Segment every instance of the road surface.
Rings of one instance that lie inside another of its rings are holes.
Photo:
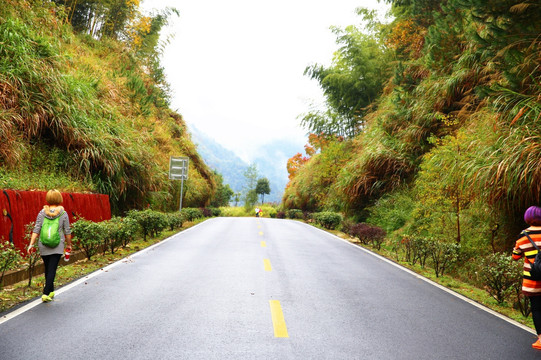
[[[115,264],[58,291],[54,301],[45,305],[37,301],[27,305],[30,310],[0,314],[0,359],[256,359],[541,359],[541,353],[530,347],[536,338],[533,334],[462,300],[406,271],[372,254],[313,227],[295,221],[260,218],[214,218],[178,234],[150,249]]]

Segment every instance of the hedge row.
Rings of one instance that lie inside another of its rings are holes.
[[[521,290],[522,284],[523,265],[522,261],[513,261],[509,254],[495,253],[471,261],[471,256],[455,242],[447,242],[428,237],[412,236],[407,235],[395,241],[393,247],[397,260],[404,260],[412,265],[419,264],[423,269],[427,266],[431,267],[437,277],[442,275],[449,270],[454,270],[465,267],[461,264],[468,263],[468,282],[477,287],[483,289],[500,304],[509,303],[527,317],[531,311],[528,298],[523,295]]]
[[[200,218],[220,215],[220,210],[216,208],[184,208],[181,212],[173,213],[162,213],[148,209],[143,211],[132,210],[124,217],[114,217],[109,220],[97,223],[80,218],[71,224],[74,248],[78,250],[82,250],[88,259],[100,251],[114,253],[120,246],[125,247],[141,233],[145,241],[147,236],[156,237],[167,227],[172,231],[181,227],[187,221],[193,221]],[[5,239],[0,239],[0,289],[6,271],[20,267],[24,259],[30,272],[40,256],[37,251],[23,259],[21,252]],[[35,224],[31,223],[26,226],[26,238],[29,242],[30,234]]]
[[[172,231],[182,227],[183,223],[187,221],[193,221],[204,217],[219,216],[220,212],[219,209],[211,208],[184,208],[180,212],[172,213],[163,213],[149,209],[141,211],[139,210],[133,210],[129,211],[126,217],[122,218],[115,217],[110,220],[97,223],[80,219],[72,225],[73,242],[76,248],[83,250],[88,259],[93,255],[98,252],[100,248],[104,251],[110,250],[112,254],[120,246],[126,247],[128,243],[134,239],[137,233],[141,233],[145,242],[148,236],[153,237],[159,236],[162,231],[168,228]]]
[[[324,212],[313,213],[305,212],[299,209],[288,209],[290,210],[276,212],[276,218],[285,219],[283,218],[292,219],[298,219],[308,221],[313,221],[325,228],[330,230],[338,228],[341,223],[343,219],[342,215],[338,213],[328,211]]]
[[[185,215],[182,213],[173,213],[167,214],[151,210],[145,210],[143,211],[131,210],[125,218],[115,217],[108,221],[96,222],[88,221],[84,219],[80,219],[72,224],[72,229],[73,241],[75,248],[83,251],[88,259],[89,259],[101,249],[104,253],[108,250],[112,253],[121,246],[126,247],[130,242],[134,240],[137,234],[141,233],[146,242],[147,236],[156,237],[167,228],[173,229],[181,227],[185,220]]]

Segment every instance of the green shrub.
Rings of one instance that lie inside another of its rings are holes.
[[[6,271],[11,269],[15,267],[21,259],[21,256],[19,252],[12,243],[0,237],[0,290],[3,286],[3,278]]]
[[[185,220],[184,215],[180,212],[177,212],[173,213],[168,213],[166,214],[168,222],[168,225],[171,231],[175,230],[176,229],[181,228]]]
[[[120,223],[121,221],[122,226],[118,235],[122,240],[122,246],[125,247],[129,244],[127,243],[134,241],[137,234],[140,230],[140,226],[136,220],[130,217],[125,217],[123,218],[119,218]]]
[[[432,261],[432,265],[436,276],[437,277],[443,276],[446,270],[457,261],[460,249],[459,245],[455,243],[448,243],[440,241],[431,241],[429,249]]]
[[[141,211],[139,210],[130,210],[127,215],[129,215],[127,217],[134,219],[138,223],[143,234],[143,237],[146,242],[146,236],[150,234],[151,220],[152,222],[151,217],[149,213],[150,210]]]
[[[285,214],[287,219],[303,219],[303,214],[302,210],[298,209],[288,209]]]
[[[129,242],[133,240],[139,228],[139,226],[136,220],[130,217],[122,218],[118,217],[114,217],[110,220],[99,223],[104,227],[105,240],[104,238],[104,244],[111,252],[112,255],[118,247],[122,246],[126,247]]]
[[[160,233],[169,226],[168,218],[167,218],[166,214],[159,212],[153,211],[151,215],[151,216],[153,220],[151,224],[150,230],[151,232],[151,236],[155,237],[159,236]]]
[[[244,217],[253,216],[253,214],[251,210],[250,209],[249,214],[244,207],[222,207],[220,208],[221,214],[221,216],[228,217]]]
[[[209,207],[211,208],[207,208],[211,211],[211,216],[213,217],[217,217],[221,216],[221,212],[220,208],[213,207]]]
[[[74,246],[79,249],[82,249],[89,261],[93,255],[97,253],[105,235],[104,226],[99,223],[94,222],[83,219],[78,220],[71,225]]]
[[[516,284],[520,284],[522,276],[522,264],[518,265],[514,263],[509,255],[499,253],[498,253],[487,256],[481,260],[479,269],[477,273],[479,276],[483,284],[485,289],[498,303],[502,304],[507,300],[514,290]]]
[[[340,224],[342,220],[342,215],[339,214],[334,212],[320,212],[318,213],[314,213],[312,216],[316,223],[322,226],[327,229],[331,230],[337,228]]]
[[[128,211],[128,216],[136,220],[140,226],[143,233],[144,242],[146,239],[147,235],[153,236],[155,237],[169,225],[168,220],[165,214],[152,210],[148,209],[142,211],[134,210]]]
[[[203,213],[200,209],[196,208],[184,208],[180,211],[184,216],[186,220],[191,222],[197,219],[202,218],[204,217]]]
[[[405,255],[405,260],[414,266],[418,261],[422,268],[424,268],[427,260],[430,256],[431,250],[431,243],[434,241],[423,237],[417,236],[413,237],[413,236],[406,235],[401,239],[401,243],[404,249]]]
[[[110,220],[106,220],[99,223],[101,227],[103,232],[102,243],[102,252],[104,256],[109,248],[110,252],[111,250],[111,254],[114,254],[115,249],[120,246],[120,242],[115,239],[115,232],[120,226],[118,223]]]

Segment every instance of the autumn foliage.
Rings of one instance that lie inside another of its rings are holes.
[[[323,129],[326,135],[348,134],[344,141],[311,135],[305,157],[299,153],[290,160],[290,181],[283,199],[284,207],[316,211],[335,210],[361,221],[372,221],[392,236],[396,232],[437,237],[440,241],[460,244],[464,252],[480,249],[485,252],[508,249],[521,225],[521,214],[527,206],[541,203],[541,103],[540,99],[541,57],[541,6],[531,1],[513,1],[449,0],[440,2],[421,0],[404,1],[392,0],[392,22],[382,23],[368,11],[359,11],[362,24],[334,30],[340,47],[331,66],[311,66],[306,74],[318,82],[324,91],[329,108],[309,113],[301,122],[308,130]],[[367,100],[357,91],[362,84],[363,94],[376,93]],[[384,77],[372,76],[376,72]]]
[[[294,178],[297,172],[305,163],[309,161],[311,157],[328,146],[331,141],[342,141],[345,139],[341,136],[337,136],[321,134],[317,135],[312,133],[308,137],[308,144],[304,145],[306,156],[304,156],[300,153],[296,154],[288,160],[287,165],[288,176],[291,181]]]

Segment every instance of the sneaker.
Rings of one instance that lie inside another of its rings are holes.
[[[50,297],[46,295],[42,295],[41,300],[42,298],[42,302],[48,302],[52,301],[51,297]]]
[[[539,339],[534,343],[533,342],[532,347],[536,349],[540,349],[541,351],[541,340]]]
[[[51,298],[49,299],[53,299],[55,295],[54,291],[53,293],[52,291],[48,296]]]

